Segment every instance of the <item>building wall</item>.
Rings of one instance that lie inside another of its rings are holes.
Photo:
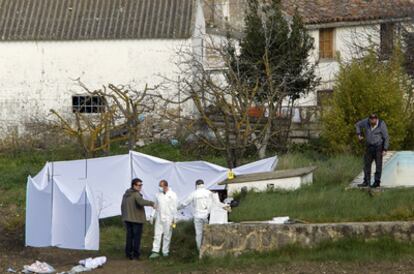
[[[74,80],[79,79],[91,89],[99,88],[109,83],[118,84],[128,84],[138,90],[143,89],[146,83],[150,86],[157,85],[164,81],[163,77],[176,79],[179,75],[175,63],[178,57],[176,53],[179,48],[191,48],[192,40],[124,40],[122,41],[80,41],[38,42],[0,42],[0,49],[0,119],[0,125],[4,128],[18,125],[21,130],[24,123],[34,117],[39,119],[46,118],[51,108],[63,113],[71,113],[71,95],[85,93]]]
[[[334,50],[338,52],[341,59],[348,60],[353,56],[357,55],[355,44],[356,43],[360,46],[365,47],[369,45],[370,41],[377,43],[379,38],[379,25],[371,24],[366,25],[356,22],[357,26],[344,26],[335,28],[334,40],[335,40]],[[222,27],[227,23],[233,30],[242,31],[244,23],[244,16],[247,6],[246,1],[234,0],[204,0],[204,10],[207,24],[213,26]],[[334,80],[336,75],[339,70],[339,63],[335,60],[319,60],[318,54],[319,50],[319,29],[309,29],[309,34],[314,40],[314,49],[309,60],[313,62],[318,62],[316,69],[316,76],[321,78],[321,83],[316,90],[325,90],[332,89]],[[317,92],[313,92],[297,101],[297,105],[304,107],[317,105]]]
[[[365,48],[369,47],[372,43],[376,44],[379,43],[379,32],[380,26],[375,24],[370,25],[360,26],[344,26],[335,28],[334,33],[334,52],[336,52],[336,59],[329,59],[327,60],[319,59],[319,29],[309,30],[309,35],[314,39],[314,48],[311,54],[310,59],[312,63],[317,63],[316,70],[316,75],[320,80],[320,84],[317,88],[317,90],[330,90],[334,88],[335,77],[339,71],[339,59],[345,62],[361,55],[360,47]],[[317,106],[317,92],[314,92],[299,99],[297,103],[298,106]]]
[[[230,197],[237,193],[241,193],[244,188],[247,191],[265,192],[271,190],[295,190],[306,184],[311,184],[313,180],[313,173],[311,173],[306,175],[293,177],[273,179],[258,181],[247,182],[241,183],[232,183],[227,185],[227,190]]]

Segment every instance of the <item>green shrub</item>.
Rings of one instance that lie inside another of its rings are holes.
[[[407,91],[405,83],[406,76],[402,68],[399,54],[397,53],[388,61],[384,61],[378,60],[377,56],[372,52],[363,58],[358,60],[354,60],[347,64],[342,63],[340,66],[340,71],[337,77],[334,89],[334,94],[332,98],[324,102],[324,110],[322,114],[323,129],[322,136],[327,142],[328,149],[333,152],[356,151],[361,151],[362,147],[357,140],[355,132],[355,123],[360,120],[367,117],[370,113],[374,112],[378,114],[387,124],[390,136],[391,149],[399,149],[405,139],[408,121],[405,95]]]

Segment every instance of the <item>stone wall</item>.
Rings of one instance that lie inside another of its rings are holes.
[[[414,222],[370,222],[368,223],[346,223],[324,224],[305,224],[283,225],[260,223],[250,223],[219,225],[209,225],[205,227],[203,243],[201,248],[200,257],[210,256],[213,257],[219,257],[227,255],[227,254],[237,256],[243,253],[255,251],[261,252],[279,249],[285,246],[295,244],[304,247],[313,247],[325,241],[335,241],[343,238],[356,237],[368,240],[372,240],[381,237],[389,237],[398,241],[409,241],[414,242]]]

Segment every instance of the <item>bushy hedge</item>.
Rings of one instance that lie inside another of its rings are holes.
[[[375,112],[386,122],[390,135],[391,149],[400,149],[406,139],[409,120],[407,115],[409,111],[407,99],[408,85],[406,85],[407,77],[401,65],[401,57],[397,52],[389,61],[383,61],[378,59],[376,54],[373,52],[362,58],[346,64],[342,63],[340,66],[340,71],[337,76],[333,97],[325,101],[322,116],[323,128],[322,137],[326,142],[328,149],[333,152],[343,152],[348,151],[361,152],[363,146],[359,143],[355,133],[355,123],[360,120],[367,117],[371,113]]]

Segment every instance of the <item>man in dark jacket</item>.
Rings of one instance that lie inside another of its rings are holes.
[[[382,169],[383,156],[389,148],[389,137],[387,127],[384,121],[380,120],[376,114],[372,114],[367,118],[360,121],[356,124],[356,132],[360,141],[363,141],[365,135],[366,150],[364,158],[364,183],[357,185],[360,187],[366,187],[370,186],[375,188],[380,186]],[[371,167],[374,160],[376,164],[375,180],[373,185],[370,184],[371,180]]]
[[[154,202],[143,199],[141,192],[143,183],[141,179],[136,178],[131,181],[131,188],[127,190],[123,196],[121,208],[122,216],[122,220],[125,224],[126,228],[126,245],[125,249],[126,255],[131,260],[134,258],[139,259],[140,255],[140,246],[143,224],[146,220],[144,206],[149,206],[154,207]]]

